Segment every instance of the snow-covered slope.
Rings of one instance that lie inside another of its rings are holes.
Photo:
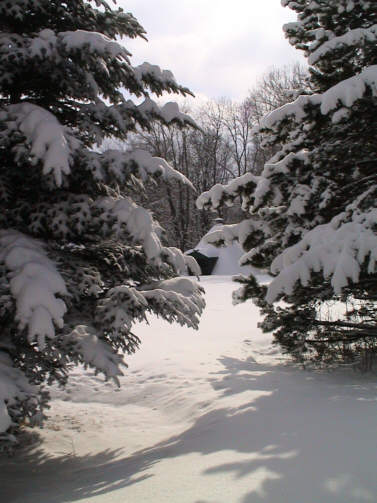
[[[230,294],[235,287],[229,277],[211,276],[201,278],[207,293],[207,307],[198,333],[186,328],[179,328],[155,319],[150,326],[140,325],[137,333],[144,341],[141,350],[127,360],[130,366],[118,390],[95,375],[76,368],[66,390],[55,390],[50,417],[40,435],[42,443],[31,437],[29,444],[12,458],[0,457],[0,500],[9,503],[314,503],[374,503],[377,499],[376,455],[377,403],[377,386],[374,376],[362,376],[352,372],[315,373],[291,367],[271,344],[271,340],[257,329],[258,313],[251,303],[232,307]]]

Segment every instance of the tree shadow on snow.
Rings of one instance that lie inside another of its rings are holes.
[[[43,450],[43,442],[38,440],[38,434],[32,433],[32,442],[18,449],[12,457],[0,456],[0,501],[8,503],[68,503],[91,497],[97,497],[112,491],[126,487],[146,479],[152,476],[143,472],[150,467],[150,462],[141,458],[135,459],[128,457],[120,458],[121,450],[106,450],[98,453],[81,456],[74,455],[50,456]]]
[[[219,459],[225,459],[230,451],[240,453],[240,461],[221,462],[204,470],[202,474],[208,477],[224,474],[234,479],[247,478],[248,492],[239,503],[362,503],[375,502],[377,497],[377,484],[376,469],[377,453],[375,435],[377,428],[377,385],[357,374],[350,376],[340,372],[332,374],[309,372],[286,366],[271,366],[258,364],[251,358],[244,360],[221,357],[223,369],[209,378],[214,388],[220,391],[217,408],[204,414],[186,431],[136,455],[152,464],[162,458],[177,457],[192,453],[198,453],[205,456],[219,453]],[[237,405],[221,407],[230,397]]]
[[[66,503],[97,496],[144,481],[154,475],[154,468],[161,460],[199,453],[203,479],[221,475],[236,482],[243,478],[243,496],[237,496],[229,503],[367,503],[376,501],[377,489],[376,465],[377,455],[375,435],[377,427],[377,385],[355,374],[351,377],[337,373],[329,375],[303,371],[288,367],[258,364],[251,358],[243,360],[222,356],[220,372],[209,374],[208,380],[220,395],[209,411],[205,412],[185,431],[151,447],[126,456],[119,451],[105,451],[94,455],[47,457],[40,447],[25,448],[7,462],[0,460],[0,486],[1,500],[10,503]],[[211,503],[217,501],[214,494]]]

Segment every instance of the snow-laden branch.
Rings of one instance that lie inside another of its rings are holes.
[[[186,271],[195,276],[199,277],[202,273],[201,269],[195,258],[189,255],[183,254],[184,259],[185,263]]]
[[[144,81],[148,82],[151,77],[158,80],[162,82],[166,82],[177,85],[175,78],[173,74],[170,70],[163,70],[157,65],[153,65],[147,62],[145,62],[140,65],[134,67],[134,72],[135,76],[138,81]]]
[[[27,153],[30,160],[31,165],[42,164],[44,175],[52,174],[57,186],[61,186],[62,182],[63,176],[69,174],[71,170],[72,157],[75,151],[80,147],[80,143],[72,134],[68,128],[60,124],[53,114],[41,107],[27,102],[13,105],[6,107],[5,112],[1,117],[7,125],[7,129],[1,133],[1,136],[11,136],[11,134],[21,133],[25,140],[13,147],[17,160]]]
[[[147,210],[133,202],[131,198],[125,197],[116,198],[104,197],[95,201],[95,207],[101,210],[102,214],[99,218],[102,219],[112,216],[115,221],[112,227],[112,231],[115,236],[122,236],[124,226],[135,243],[141,243],[148,260],[159,261],[162,249],[162,246],[157,231],[159,228],[154,221],[151,213]]]
[[[247,241],[253,233],[263,234],[267,240],[270,235],[270,230],[268,224],[261,219],[246,219],[237,224],[231,224],[220,226],[215,230],[210,232],[202,238],[203,242],[217,246],[225,245],[226,246],[232,246],[233,242],[236,241],[244,248]],[[253,248],[253,249],[243,254],[239,259],[239,265],[242,266],[249,265],[252,258],[257,252],[259,248]]]
[[[141,244],[148,261],[161,265],[162,259],[172,266],[175,272],[179,274],[186,274],[190,271],[194,274],[199,275],[200,271],[195,263],[182,253],[179,249],[172,247],[163,247],[159,237],[161,229],[152,216],[151,212],[138,205],[128,197],[110,198],[112,197],[104,197],[97,200],[92,203],[96,210],[100,210],[100,214],[97,218],[98,221],[103,221],[105,225],[108,220],[113,221],[111,232],[113,236],[120,237],[124,236],[125,229],[135,244]]]
[[[272,204],[275,206],[281,205],[282,200],[282,196],[279,188],[275,186],[271,186],[271,182],[265,173],[260,176],[255,175],[249,172],[236,178],[226,185],[216,184],[210,190],[203,193],[197,199],[196,204],[199,209],[216,209],[225,204],[232,207],[233,202],[237,196],[241,196],[242,210],[252,212],[263,205],[267,194],[271,193]],[[270,174],[273,174],[271,170],[271,165],[269,165]]]
[[[279,275],[269,284],[266,300],[271,303],[275,301],[279,294],[284,293],[288,295],[292,294],[297,281],[304,287],[308,285],[313,272],[322,272],[325,279],[330,279],[335,294],[340,294],[343,287],[347,286],[350,280],[356,284],[359,280],[361,266],[366,265],[368,275],[377,273],[377,235],[375,229],[377,218],[377,209],[373,209],[364,213],[355,212],[351,220],[346,221],[346,213],[334,218],[330,223],[317,226],[306,234],[303,239],[295,245],[288,248],[271,263],[271,272]]]
[[[249,219],[236,224],[231,224],[219,226],[214,230],[208,233],[203,237],[203,241],[209,244],[217,245],[222,244],[226,246],[231,246],[234,241],[238,241],[242,246],[250,234],[253,230],[263,224],[259,221],[256,221]]]
[[[16,154],[20,159],[27,151],[31,165],[42,163],[44,175],[53,174],[56,185],[61,186],[64,175],[70,174],[74,155],[82,145],[73,135],[69,128],[61,125],[54,115],[43,108],[30,103],[25,102],[20,104],[8,106],[1,117],[7,125],[7,129],[0,134],[10,136],[20,132],[25,139],[13,147]],[[88,151],[85,156],[92,172],[98,179],[103,180],[104,176],[102,165],[120,182],[126,182],[130,172],[130,166],[143,181],[149,176],[160,175],[165,181],[174,179],[189,186],[195,190],[190,181],[182,174],[175,170],[163,159],[152,156],[144,150],[135,150],[131,152],[125,152],[110,150],[102,154]],[[151,100],[137,107],[143,113],[147,114],[153,110],[155,115],[160,114],[167,123],[173,120],[188,121],[189,117],[179,111],[178,105],[170,102],[161,108]]]
[[[205,307],[205,302],[202,295],[203,291],[202,287],[195,281],[189,278],[178,277],[158,282],[143,288],[140,292],[146,300],[150,309],[159,316],[170,322],[177,322],[181,325],[185,325],[194,328],[198,328],[200,315]]]
[[[27,329],[27,336],[29,343],[37,343],[39,349],[43,350],[46,344],[46,338],[53,339],[55,335],[55,326],[63,328],[63,317],[66,311],[66,306],[64,302],[59,296],[68,295],[65,283],[54,264],[47,256],[40,242],[16,231],[4,230],[0,233],[0,262],[4,263],[10,274],[10,291],[16,302],[16,319],[18,323],[19,330]]]
[[[222,203],[224,199],[232,200],[239,195],[240,195],[245,186],[252,184],[257,185],[261,178],[249,172],[236,178],[226,185],[216,184],[208,191],[202,193],[195,202],[198,209],[210,208],[217,209]]]
[[[177,277],[172,279],[157,281],[143,286],[139,289],[125,285],[121,285],[110,289],[98,303],[96,310],[96,321],[111,338],[116,338],[121,334],[132,335],[131,330],[135,320],[141,321],[146,320],[147,313],[152,312],[171,322],[176,322],[196,329],[199,322],[199,317],[205,306],[202,294],[203,290],[195,281],[188,278]],[[129,343],[128,352],[132,352],[139,342],[137,338]]]
[[[74,31],[59,32],[57,36],[59,41],[65,48],[68,51],[86,50],[93,54],[101,55],[105,54],[113,58],[119,58],[128,62],[128,58],[131,54],[127,51],[125,47],[109,38],[101,33],[85,31],[86,30],[78,30]],[[39,34],[50,32],[48,35],[54,40],[55,34],[50,30],[44,30]]]
[[[195,189],[191,182],[181,173],[173,168],[169,163],[162,158],[154,157],[148,152],[144,150],[138,149],[127,152],[113,149],[109,149],[102,153],[90,152],[86,152],[87,163],[95,178],[101,181],[106,181],[106,172],[120,183],[126,183],[131,178],[131,174],[144,182],[150,177],[160,177],[166,181],[175,180],[188,186],[195,191]]]
[[[325,42],[313,51],[311,53],[308,59],[309,64],[312,65],[316,64],[318,60],[335,50],[338,50],[349,47],[362,46],[367,42],[376,43],[377,39],[377,24],[376,24],[368,28],[357,28],[349,31],[341,36],[335,37]]]
[[[100,145],[108,133],[104,132],[100,125],[108,126],[109,123],[113,124],[115,129],[121,132],[134,130],[138,124],[141,128],[145,128],[152,121],[159,121],[166,125],[170,125],[173,122],[183,126],[187,125],[198,128],[194,120],[188,115],[180,111],[177,103],[169,102],[161,106],[148,97],[141,104],[136,104],[130,99],[121,102],[114,105],[107,105],[99,96],[99,89],[94,90],[95,97],[95,101],[88,103],[77,103],[77,106],[80,110],[79,118],[81,130],[89,132],[94,137],[97,144]]]
[[[332,87],[322,94],[306,95],[302,95],[293,102],[282,106],[267,115],[261,122],[260,129],[278,129],[280,123],[287,118],[292,118],[297,122],[301,122],[307,115],[307,107],[312,106],[319,106],[322,114],[326,115],[340,107],[350,108],[365,95],[368,88],[373,96],[377,96],[377,65],[373,65],[368,67],[359,74],[342,81]],[[334,119],[339,121],[339,116]]]
[[[12,420],[9,414],[10,410],[17,409],[16,401],[33,400],[37,401],[37,388],[29,383],[24,374],[18,369],[13,366],[12,361],[8,354],[0,350],[0,435],[8,430],[8,429],[12,424]]]
[[[119,58],[127,62],[130,54],[125,47],[106,36],[101,33],[93,32],[82,30],[68,31],[56,33],[50,29],[43,29],[38,34],[31,38],[23,37],[17,37],[17,35],[5,33],[0,37],[0,45],[11,50],[17,46],[18,50],[18,57],[22,56],[32,58],[54,58],[58,63],[62,58],[59,50],[63,47],[66,52],[71,53],[84,50],[89,53],[115,58]]]
[[[173,122],[177,122],[183,125],[188,124],[194,127],[197,127],[197,125],[193,119],[187,114],[181,112],[177,103],[175,102],[169,102],[161,107],[155,101],[148,97],[141,103],[141,104],[137,106],[137,110],[143,114],[144,114],[146,118],[150,117],[160,119],[167,124]]]
[[[164,247],[162,251],[163,256],[167,263],[171,265],[178,275],[185,275],[190,273],[196,276],[201,276],[201,271],[199,265],[193,257],[189,255],[183,254],[181,250],[175,247]]]
[[[85,54],[89,57],[101,57],[100,67],[102,71],[109,74],[110,65],[116,61],[126,68],[129,77],[133,77],[134,81],[138,84],[140,93],[146,95],[146,93],[142,91],[145,85],[149,86],[153,92],[160,94],[162,89],[192,94],[188,89],[182,88],[178,85],[171,71],[162,69],[158,66],[145,62],[137,67],[132,67],[129,58],[131,54],[122,44],[101,33],[82,30],[55,32],[49,28],[42,30],[33,37],[22,37],[17,34],[4,32],[0,36],[0,49],[3,54],[11,53],[18,63],[24,62],[31,59],[48,59],[60,64],[67,56],[74,56],[79,53]]]
[[[261,177],[265,177],[268,178],[278,173],[285,174],[289,173],[289,166],[295,161],[299,161],[305,164],[309,164],[309,150],[302,150],[296,153],[290,152],[282,158],[275,160],[275,156],[266,163],[262,172]],[[276,157],[279,157],[285,154],[280,151]]]
[[[75,138],[70,128],[61,125],[53,114],[41,107],[27,102],[9,106],[0,114],[0,118],[8,127],[0,133],[2,137],[8,136],[8,142],[21,133],[23,140],[19,141],[13,148],[17,159],[23,159],[26,153],[30,161],[31,165],[42,164],[44,175],[52,174],[55,182],[59,188],[62,184],[64,175],[70,175],[75,155],[83,147],[80,141]],[[165,180],[177,180],[195,190],[190,181],[182,174],[173,168],[163,159],[152,156],[144,150],[136,150],[129,152],[110,150],[101,154],[84,150],[82,154],[95,178],[104,181],[106,171],[121,183],[125,183],[130,176],[130,171],[140,177],[143,181],[150,176],[160,176]],[[149,120],[148,114],[159,117],[165,122],[178,121],[183,124],[190,123],[195,124],[189,116],[180,112],[177,103],[168,103],[161,108],[149,98],[138,106],[134,106],[132,102],[128,102],[128,110],[136,109]],[[119,128],[126,128],[127,104],[117,107],[104,107],[92,111],[98,120],[110,113],[117,116]]]
[[[89,366],[95,369],[96,373],[101,372],[106,376],[106,379],[113,379],[119,385],[118,376],[124,375],[120,369],[121,365],[125,366],[122,355],[115,352],[109,344],[99,338],[94,328],[84,325],[77,325],[71,333],[65,336],[63,342],[63,346],[69,346],[71,351],[79,356],[80,361],[85,367]]]
[[[106,79],[117,70],[117,77],[123,86],[132,81],[132,90],[138,96],[148,96],[147,86],[153,94],[161,95],[164,91],[180,93],[184,95],[192,93],[187,89],[178,85],[172,73],[167,70],[162,70],[159,66],[146,63],[132,68],[129,57],[132,56],[122,44],[101,33],[82,30],[55,32],[48,28],[30,37],[5,32],[0,35],[0,51],[4,59],[11,58],[14,63],[20,65],[30,64],[30,62],[50,60],[52,64],[59,65],[69,57],[73,60],[79,56],[79,66],[82,59],[86,61],[85,67],[81,65],[80,74],[81,85],[84,90],[83,98],[92,98],[102,93],[106,94],[106,88],[101,87],[100,80]],[[14,76],[5,71],[0,77],[0,82],[10,85]],[[171,113],[166,110],[165,114]]]

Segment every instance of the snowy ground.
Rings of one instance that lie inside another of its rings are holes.
[[[66,391],[55,391],[49,420],[40,434],[42,443],[34,441],[12,459],[0,458],[0,501],[5,503],[44,503],[87,502],[98,503],[358,503],[377,502],[377,387],[375,376],[362,376],[351,372],[317,373],[297,369],[287,365],[270,343],[270,339],[256,328],[258,313],[251,303],[233,307],[230,296],[234,286],[228,277],[213,276],[202,279],[207,292],[207,307],[198,333],[154,320],[149,327],[142,325],[137,332],[144,341],[141,350],[128,360],[130,365],[119,392],[99,377],[76,370]]]

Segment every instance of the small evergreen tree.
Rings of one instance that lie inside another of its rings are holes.
[[[238,279],[244,284],[234,297],[240,302],[252,297],[265,316],[261,325],[265,331],[273,331],[277,342],[289,353],[301,361],[312,360],[323,363],[359,363],[369,369],[377,352],[377,45],[377,11],[374,1],[331,0],[323,1],[282,0],[282,4],[298,12],[298,21],[285,26],[286,35],[295,47],[305,51],[310,63],[310,94],[299,96],[295,101],[272,112],[263,119],[261,126],[265,147],[280,146],[279,151],[265,166],[261,177],[248,173],[225,187],[215,187],[200,197],[197,204],[202,207],[216,207],[241,195],[244,209],[250,212],[250,217],[238,226],[226,228],[212,236],[212,241],[239,239],[247,252],[242,262],[269,268],[274,278],[268,286],[259,285],[254,277]]]
[[[116,41],[119,37],[144,37],[144,30],[132,15],[111,8],[103,1],[13,0],[0,2],[0,294],[0,316],[2,329],[0,339],[0,439],[11,438],[13,429],[27,418],[32,422],[40,419],[47,398],[40,385],[57,381],[64,385],[71,364],[85,364],[117,381],[125,353],[132,354],[141,342],[132,330],[134,322],[145,319],[148,312],[195,328],[204,305],[199,285],[187,278],[175,278],[176,273],[198,272],[195,261],[182,255],[177,249],[164,247],[159,238],[161,229],[150,212],[133,202],[132,194],[143,190],[143,182],[149,178],[174,179],[190,186],[190,182],[162,160],[142,151],[97,150],[103,140],[109,137],[125,140],[129,132],[139,128],[148,130],[153,121],[185,125],[193,123],[173,102],[160,108],[150,97],[150,92],[160,96],[163,92],[187,94],[188,90],[178,85],[171,73],[148,63],[133,68],[126,48]],[[124,89],[131,96],[143,99],[140,105],[124,97]]]

